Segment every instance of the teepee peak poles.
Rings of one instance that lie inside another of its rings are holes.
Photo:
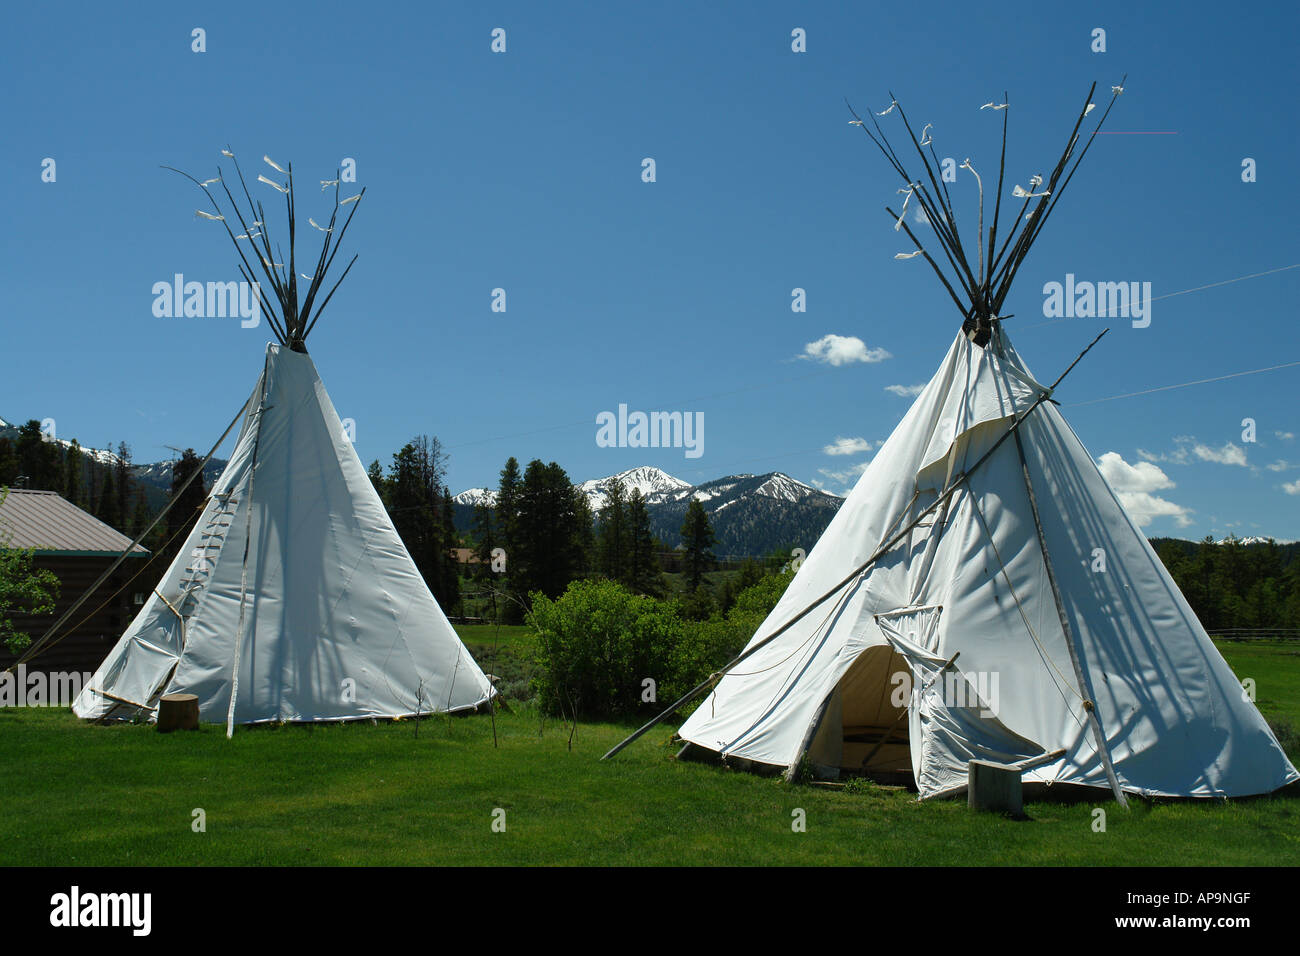
[[[330,252],[330,239],[334,232],[340,207],[339,202],[339,195],[341,175],[341,170],[339,170],[333,183],[335,190],[334,204],[328,226],[323,229],[324,239],[302,308],[304,317],[310,317],[313,302],[320,285],[320,280],[327,272],[327,257]]]
[[[203,190],[217,213],[216,219],[222,222],[243,264],[241,272],[250,285],[258,290],[259,306],[271,326],[279,341],[283,344],[285,340],[284,334],[271,310],[260,285],[251,276],[252,269],[230,225],[219,204],[208,189],[207,185],[184,171],[165,164],[160,167],[177,173],[193,182]],[[217,177],[231,202],[232,208],[244,231],[244,236],[252,236],[252,231],[245,222],[237,203],[235,203],[220,173]]]
[[[987,287],[983,281],[984,263],[983,217],[984,207],[984,196],[982,179],[971,163],[968,157],[961,167],[967,169],[976,178],[978,189],[978,210],[977,241],[979,286],[982,305]]]
[[[991,321],[998,315],[1008,294],[1012,280],[1101,127],[1122,90],[1126,75],[1112,91],[1112,99],[1086,143],[1080,144],[1080,130],[1084,120],[1096,106],[1091,102],[1097,86],[1093,82],[1064,148],[1042,193],[1030,191],[998,249],[1002,192],[1006,182],[1006,146],[1009,118],[1004,110],[996,195],[991,228],[985,235],[983,181],[969,161],[963,164],[979,181],[979,203],[976,245],[978,253],[977,272],[973,272],[963,245],[947,185],[936,171],[940,166],[931,138],[918,140],[904,110],[891,90],[891,103],[881,116],[896,110],[925,170],[925,177],[915,182],[872,111],[868,111],[872,130],[846,99],[855,126],[860,126],[911,190],[928,219],[962,290],[970,299],[969,307],[962,304],[949,278],[909,230],[909,236],[942,280],[966,318],[963,327],[981,346],[987,342]],[[1030,187],[1042,186],[1042,178],[1036,176]],[[926,156],[927,145],[934,164]],[[905,225],[898,216],[896,227]]]
[[[296,254],[296,207],[292,168],[292,163],[287,163],[288,191],[286,199],[288,209],[289,251],[287,282],[288,300],[293,305],[295,326],[293,342],[291,348],[302,346],[302,318],[298,313]]]
[[[234,210],[239,218],[256,253],[259,239],[261,244],[261,252],[257,254],[264,273],[267,277],[280,302],[282,319],[287,328],[290,313],[286,293],[279,276],[274,267],[274,258],[270,243],[270,226],[261,203],[253,200],[239,163],[233,152],[227,150],[234,165],[246,200],[250,211],[250,222],[257,225],[256,233],[245,224],[237,202],[222,177],[223,188]]]
[[[355,198],[355,202],[334,241],[333,248],[323,266],[317,270],[304,309],[304,316],[310,315],[310,306],[337,254],[342,240],[355,213],[366,191],[363,187],[361,191]],[[312,329],[335,292],[358,257],[355,254],[350,262],[316,311],[304,333],[304,339]],[[326,248],[328,249],[334,221],[332,216],[330,232],[326,235]],[[336,216],[339,204],[336,197]]]
[[[901,104],[894,100],[898,109],[898,116],[907,132],[930,181],[932,189],[936,194],[945,217],[942,225],[956,260],[953,267],[963,274],[963,283],[971,292],[972,299],[980,286],[966,259],[966,252],[962,247],[962,238],[957,227],[957,213],[953,211],[952,200],[948,199],[948,190],[940,191],[939,183],[943,182],[943,176],[936,176],[917,137],[907,119],[907,114]],[[889,96],[893,100],[893,91]],[[881,129],[878,123],[875,129]]]
[[[282,329],[281,344],[288,344],[287,317],[286,297],[278,276],[273,267],[273,258],[269,243],[269,227],[260,203],[255,203],[249,192],[237,159],[230,153],[233,162],[249,207],[249,218],[246,222],[239,205],[222,176],[223,189],[249,241],[253,252],[266,278],[280,305],[280,317]],[[243,251],[235,240],[236,249],[243,260]],[[260,239],[262,252],[257,248]]]
[[[932,187],[933,199],[929,196],[924,182],[913,180],[894,150],[873,112],[868,111],[879,138],[871,134],[858,114],[846,100],[849,110],[856,117],[855,121],[888,159],[913,192],[936,235],[937,240],[954,272],[955,277],[968,297],[973,309],[978,300],[977,285],[960,251],[960,243],[956,233],[956,224],[946,186],[930,166],[904,115],[903,120],[921,159]],[[952,294],[951,283],[927,253],[927,259]],[[907,233],[920,251],[927,252],[909,229]],[[907,227],[901,216],[896,216],[887,206],[887,210],[897,221],[896,226]],[[953,295],[963,313],[968,309]],[[895,100],[894,107],[901,109]]]
[[[1119,85],[1112,90],[1112,98],[1069,169],[1065,172],[1072,154],[1078,144],[1079,128],[1093,107],[1092,98],[1097,84],[1092,85],[1076,123],[1066,150],[1047,187],[1049,194],[1041,199],[1030,225],[1028,241],[1018,257],[1008,262],[1009,268],[1000,282],[995,300],[995,309],[999,308],[1007,295],[1014,276],[1070,181],[1082,162],[1123,89],[1128,74],[1124,74]],[[1059,179],[1064,172],[1064,180]]]
[[[306,295],[299,305],[299,275],[296,264],[296,195],[292,164],[282,167],[265,155],[262,159],[275,170],[287,176],[287,183],[283,185],[263,175],[258,175],[258,181],[269,185],[284,195],[288,220],[289,253],[286,260],[279,242],[273,243],[263,204],[252,197],[241,166],[231,150],[222,151],[233,163],[247,209],[235,197],[220,170],[216,178],[205,183],[172,166],[162,167],[181,174],[203,189],[216,212],[216,216],[201,213],[205,218],[221,221],[240,258],[240,273],[248,283],[257,289],[258,306],[280,343],[294,351],[306,352],[305,340],[328,302],[356,260],[355,255],[318,307],[313,307],[344,236],[365,192],[364,188],[355,196],[340,200],[341,171],[332,182],[335,187],[334,205],[327,229],[317,226],[325,234],[313,274],[308,279]],[[233,214],[244,231],[238,238],[207,184],[220,182]],[[278,311],[253,275],[260,271],[278,301]],[[247,238],[258,264],[256,269],[238,242]],[[341,227],[336,230],[339,209],[353,203]]]
[[[865,122],[846,99],[846,105],[855,119],[852,123],[859,126],[909,186],[916,182],[915,196],[936,234],[937,239],[954,271],[956,279],[970,298],[973,304],[976,300],[975,288],[967,281],[968,269],[964,273],[953,254],[954,245],[953,223],[950,203],[946,201],[946,186],[941,189],[935,185],[933,201],[928,195],[924,184],[913,180],[897,155],[872,112],[868,111],[879,138],[866,127]],[[926,162],[927,172],[933,185],[936,178]],[[933,268],[938,272],[938,266],[927,256]],[[940,277],[947,285],[947,277],[939,272]],[[911,236],[918,248],[922,248],[915,238]],[[958,302],[960,308],[966,309]]]
[[[986,295],[989,288],[994,267],[993,260],[999,221],[1002,192],[1004,185],[1006,148],[1009,110],[1002,110],[1003,123],[999,167],[998,182],[995,195],[995,206],[993,219],[988,238],[988,270],[980,276]],[[1008,91],[1004,91],[1004,102],[1009,103],[1010,99]],[[989,307],[992,312],[990,301]]]
[[[942,271],[919,240],[915,236],[905,222],[901,222],[901,226],[908,236],[914,243],[925,259],[931,266],[959,309],[965,312],[974,306],[964,305]],[[890,207],[886,207],[886,211],[891,217],[898,218]]]
[[[971,270],[960,240],[960,235],[954,211],[950,202],[940,199],[947,219],[944,225],[951,239],[955,256],[965,277],[966,283],[975,298],[980,284]],[[923,164],[935,192],[939,192],[939,184],[942,180],[931,167],[902,107],[899,103],[897,107],[900,117],[917,153]],[[891,99],[895,99],[890,91]]]
[[[997,312],[1009,289],[1011,280],[1033,243],[1046,219],[1047,211],[1056,198],[1057,181],[1068,164],[1078,140],[1078,130],[1083,120],[1088,114],[1096,85],[1094,81],[1089,90],[1066,145],[1047,183],[1043,194],[1032,212],[1018,217],[1017,224],[1020,230],[1009,256],[996,276],[991,276],[988,285],[991,292],[995,287],[999,290],[993,297],[993,311]],[[1033,197],[1026,197],[1025,209]]]
[[[890,91],[892,108],[897,108],[901,119],[922,162],[941,216],[932,215],[936,210],[927,207],[926,211],[936,222],[936,231],[946,237],[945,242],[955,248],[959,248],[959,238],[956,234],[956,220],[954,210],[942,177],[934,172],[939,166],[937,160],[933,169],[926,159],[920,144],[912,130],[902,107]],[[872,122],[882,140],[893,154],[893,147],[873,113]],[[910,174],[903,170],[899,160],[899,171],[910,184]],[[965,269],[966,277],[970,279],[969,270]]]

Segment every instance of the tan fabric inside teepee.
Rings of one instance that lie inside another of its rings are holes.
[[[809,751],[813,764],[847,773],[891,773],[912,771],[906,714],[906,698],[911,679],[906,661],[889,646],[873,646],[860,654],[837,685]],[[896,706],[894,702],[902,699],[903,706]],[[863,761],[869,756],[870,760],[864,768]]]

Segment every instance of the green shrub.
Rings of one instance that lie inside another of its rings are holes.
[[[779,598],[792,577],[791,573],[769,576],[740,594],[728,616],[714,615],[705,620],[689,620],[679,603],[634,594],[611,580],[574,581],[556,601],[534,594],[532,620],[538,631],[538,661],[540,672],[533,682],[542,708],[552,714],[576,712],[586,718],[645,717],[657,712],[698,684],[740,652]],[[646,679],[654,680],[654,700],[646,700]]]
[[[653,679],[657,687],[670,677],[665,666],[682,626],[677,605],[632,593],[619,584],[606,580],[574,581],[558,599],[552,600],[537,592],[533,597],[532,619],[539,633],[537,692],[542,707],[549,713],[576,712],[585,717],[624,717],[646,709],[642,702],[644,680]]]

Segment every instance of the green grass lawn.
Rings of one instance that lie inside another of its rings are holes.
[[[511,702],[532,699],[531,680],[537,670],[536,657],[536,633],[530,626],[457,625],[455,629],[481,669],[497,678],[495,685],[499,692]]]
[[[1120,809],[1109,801],[1028,804],[1028,822],[969,812],[963,802],[918,803],[912,793],[877,789],[859,794],[809,787],[671,759],[668,727],[657,729],[609,763],[597,758],[628,731],[609,724],[579,724],[569,751],[569,727],[518,706],[496,718],[497,748],[488,715],[423,720],[392,723],[241,729],[230,742],[218,726],[162,736],[147,726],[91,726],[58,709],[0,709],[0,864],[120,865],[445,864],[649,864],[1293,865],[1300,855],[1300,791],[1224,804],[1172,801]],[[1300,723],[1300,656],[1294,647],[1226,644],[1224,654],[1242,676],[1256,677],[1262,710],[1272,719]],[[1107,831],[1094,833],[1092,811],[1106,809]],[[206,833],[191,829],[196,807],[206,813]],[[792,832],[792,811],[806,814],[806,832]],[[492,831],[495,810],[504,810],[505,832]]]
[[[484,624],[482,625],[455,625],[454,628],[467,646],[492,648],[495,644],[503,647],[525,645],[531,648],[534,644],[535,631],[528,625],[502,625]]]

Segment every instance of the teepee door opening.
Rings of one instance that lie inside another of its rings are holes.
[[[910,678],[906,662],[891,646],[878,645],[864,649],[853,662],[832,693],[809,751],[810,762],[832,776],[866,776],[885,782],[907,782],[912,775],[907,710],[907,691]]]
[[[835,775],[866,776],[888,783],[912,783],[912,766],[908,707],[911,696],[913,676],[907,661],[889,642],[866,646],[853,661],[831,693],[808,751],[811,762]],[[865,613],[854,630],[877,629],[885,635],[898,634],[930,652],[937,646],[940,606],[902,608],[878,614]]]

